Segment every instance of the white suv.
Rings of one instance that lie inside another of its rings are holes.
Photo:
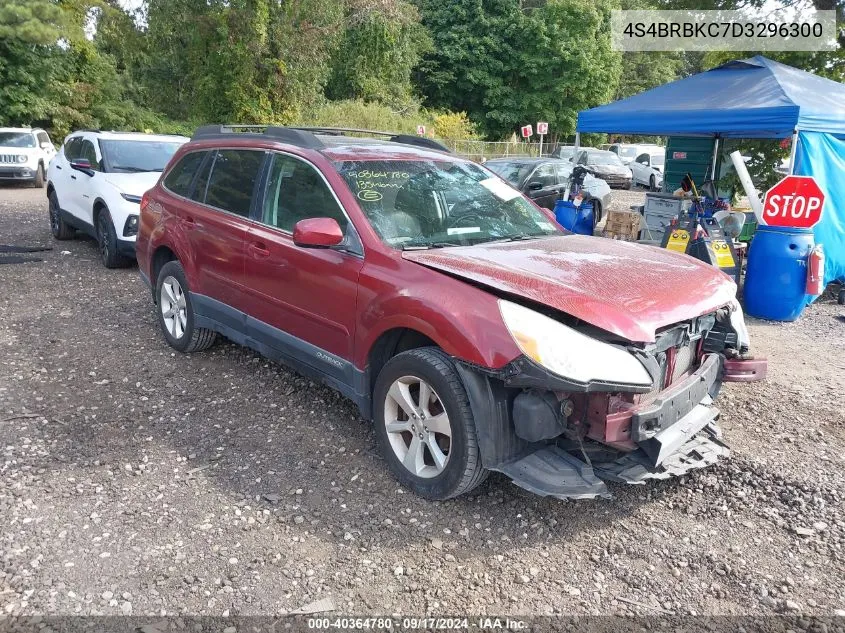
[[[72,132],[65,140],[61,150],[49,166],[47,187],[51,229],[55,239],[64,240],[73,238],[77,229],[86,233],[97,240],[102,261],[107,268],[126,266],[135,259],[135,243],[142,195],[156,183],[162,171],[176,150],[189,139],[185,137],[136,133],[85,131]]]
[[[0,181],[30,181],[36,188],[43,188],[45,173],[51,160],[56,154],[55,148],[48,135],[43,129],[23,128],[0,128]]]

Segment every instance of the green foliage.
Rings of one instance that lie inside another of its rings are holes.
[[[386,105],[375,102],[366,102],[358,98],[357,100],[349,100],[329,101],[305,113],[296,120],[297,124],[307,126],[342,127],[382,131],[392,131],[411,134],[415,133],[417,124],[429,122],[420,113],[417,105],[409,105],[401,110],[396,110]]]
[[[435,137],[448,140],[471,139],[478,139],[475,123],[474,125],[465,112],[451,113],[453,112],[443,112],[445,113],[434,114],[431,129]]]
[[[621,78],[615,94],[615,99],[623,99],[650,89],[673,81],[678,79],[682,66],[682,60],[679,53],[635,52],[628,52],[623,54]]]
[[[412,95],[411,72],[419,60],[420,53],[430,47],[430,41],[425,31],[419,23],[417,9],[402,0],[396,0],[377,9],[367,3],[360,6],[351,5],[347,10],[346,27],[331,61],[331,73],[325,95],[330,99],[360,98],[369,101],[379,101],[395,105],[408,102]]]
[[[49,0],[5,0],[0,7],[0,40],[15,40],[31,44],[44,45],[54,44],[62,34],[64,23],[64,14],[61,9],[56,3]]]
[[[437,0],[418,0],[424,25],[430,30],[434,43],[433,50],[425,56],[418,69],[416,80],[431,106],[457,111],[465,111],[489,138],[506,137],[524,123],[546,120],[554,135],[572,135],[578,111],[607,101],[613,96],[621,70],[621,55],[611,50],[609,32],[611,0],[599,0],[589,3],[578,0],[550,0],[533,8],[522,8],[517,0],[457,0],[448,4]]]

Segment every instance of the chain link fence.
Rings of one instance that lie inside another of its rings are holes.
[[[438,140],[455,153],[476,161],[509,156],[529,156],[536,157],[541,155],[541,147],[539,142],[511,141],[491,142],[487,141],[464,139],[454,139],[450,140]],[[542,146],[542,155],[548,156],[554,148],[554,144],[545,141]]]

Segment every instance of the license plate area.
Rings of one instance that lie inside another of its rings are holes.
[[[707,356],[698,370],[686,379],[658,394],[654,400],[632,414],[632,439],[636,442],[641,442],[649,439],[673,425],[693,411],[705,398],[709,399],[709,393],[712,386],[718,379],[721,364],[719,355],[713,354]]]

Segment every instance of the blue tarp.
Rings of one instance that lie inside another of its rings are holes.
[[[825,284],[837,280],[845,279],[845,135],[838,135],[815,132],[800,132],[796,154],[794,174],[813,176],[825,194],[825,200],[821,220],[814,229],[816,243],[822,244],[825,252]]]
[[[580,112],[576,130],[580,132],[670,136],[718,136],[724,138],[787,138],[796,129],[845,134],[845,85],[772,61],[760,55],[749,59],[732,61],[711,70],[652,89],[626,99]]]

